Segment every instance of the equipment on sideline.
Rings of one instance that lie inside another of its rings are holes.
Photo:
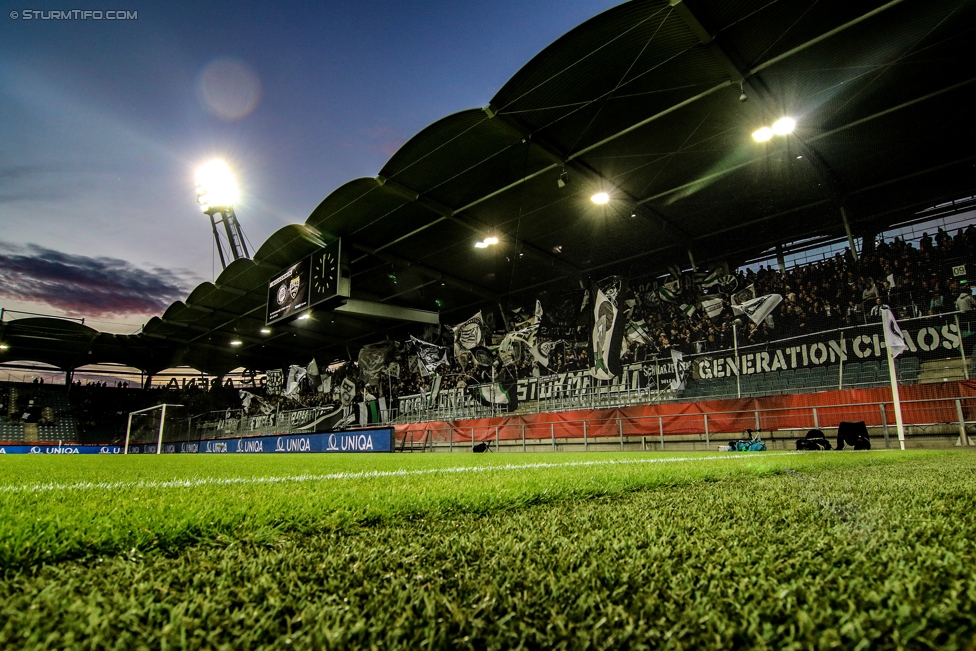
[[[798,451],[805,450],[831,450],[832,446],[822,430],[818,429],[809,430],[804,439],[798,439],[796,442],[796,448]]]

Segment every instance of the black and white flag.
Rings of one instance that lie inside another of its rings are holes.
[[[720,316],[724,308],[724,300],[720,297],[716,297],[714,298],[706,298],[701,301],[701,306],[707,315],[709,319],[715,319]]]
[[[394,350],[394,346],[392,342],[384,342],[384,343],[368,346],[361,347],[358,358],[360,374],[361,379],[369,386],[377,386],[386,369]]]
[[[620,309],[626,289],[626,279],[620,276],[611,276],[594,284],[593,293],[595,298],[592,312],[593,320],[590,342],[593,363],[592,374],[596,379],[608,380],[620,375],[622,371],[620,356],[626,320]]]
[[[731,295],[731,302],[734,307],[755,299],[757,297],[754,285],[750,284],[741,290],[736,292]]]
[[[266,377],[266,389],[267,395],[281,395],[284,382],[284,377],[282,369],[268,369]]]
[[[577,327],[580,315],[583,309],[585,294],[583,289],[548,293],[544,298],[544,302],[537,301],[535,320],[538,327],[539,334],[548,338],[570,339],[575,340],[577,336]]]
[[[565,344],[561,339],[554,341],[546,341],[534,344],[529,347],[529,350],[536,362],[542,366],[548,368],[550,361],[550,356],[557,345]]]
[[[482,317],[480,310],[477,314],[453,328],[455,340],[455,347],[467,350],[471,350],[476,347],[484,344],[487,331],[486,325]]]
[[[882,312],[882,320],[884,331],[884,339],[886,347],[890,350],[892,358],[898,357],[903,352],[908,349],[903,333],[890,309],[884,309]]]
[[[476,364],[480,366],[491,366],[494,361],[494,357],[489,349],[483,346],[479,346],[471,350],[472,357],[474,358]]]
[[[290,398],[294,398],[298,396],[300,388],[301,382],[306,376],[307,372],[306,368],[295,365],[289,366],[289,369],[283,395]]]
[[[671,356],[675,371],[675,378],[671,381],[670,386],[671,391],[675,392],[683,390],[686,385],[686,380],[688,373],[687,366],[683,360],[684,358],[682,351],[671,348]]]
[[[416,353],[419,366],[423,375],[431,375],[442,365],[448,364],[448,349],[444,346],[439,346],[421,340],[411,335],[410,339]]]
[[[758,297],[733,306],[733,312],[737,315],[745,315],[757,325],[763,321],[782,301],[783,297],[778,294],[770,294]]]

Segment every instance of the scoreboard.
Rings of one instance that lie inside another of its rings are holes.
[[[267,306],[266,321],[268,325],[287,319],[308,308],[340,298],[339,288],[341,241],[336,240],[307,257],[298,261],[274,275],[270,280]]]

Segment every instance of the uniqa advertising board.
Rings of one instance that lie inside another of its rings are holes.
[[[237,438],[171,443],[164,442],[162,448],[163,454],[196,453],[209,454],[232,453],[358,453],[393,452],[395,448],[395,437],[393,428],[379,428],[375,429],[352,431]],[[156,444],[134,444],[129,446],[129,454],[156,454]]]
[[[14,445],[6,445],[0,446],[0,454],[123,454],[123,446],[109,445],[111,446],[89,445],[49,445],[45,444],[37,445],[27,445],[18,444]]]

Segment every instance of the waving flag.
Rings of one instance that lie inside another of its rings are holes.
[[[884,334],[885,345],[890,351],[893,358],[898,356],[908,348],[901,330],[890,309],[882,309],[882,319]]]
[[[608,380],[618,376],[622,373],[620,354],[625,326],[627,320],[621,312],[619,307],[623,300],[623,295],[626,290],[626,280],[619,276],[612,276],[594,284],[593,323],[590,342],[594,366],[591,371],[592,375],[598,379]]]

